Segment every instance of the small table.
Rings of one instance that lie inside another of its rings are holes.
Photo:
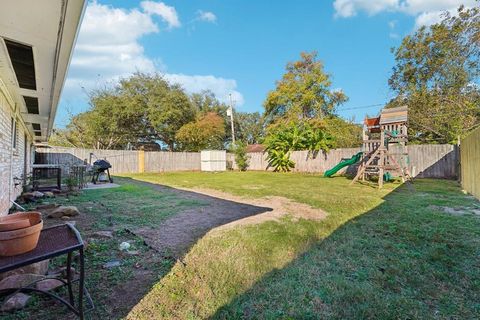
[[[50,164],[33,164],[32,167],[32,178],[34,186],[34,190],[49,190],[55,186],[51,185],[44,186],[42,187],[37,185],[42,178],[42,174],[48,177],[52,171],[55,172],[56,185],[55,188],[61,190],[61,180],[62,170],[60,165]]]
[[[0,257],[0,273],[5,272],[31,264],[63,255],[67,254],[67,264],[66,268],[67,274],[67,280],[57,278],[53,278],[62,282],[68,288],[68,301],[56,294],[50,292],[37,289],[35,286],[37,282],[47,279],[52,279],[52,277],[46,277],[20,288],[16,288],[1,290],[0,294],[14,294],[20,292],[38,292],[46,295],[58,301],[63,304],[81,319],[84,319],[84,312],[92,310],[94,307],[93,302],[84,284],[85,275],[84,266],[84,244],[80,234],[76,228],[69,223],[42,229],[37,246],[33,251],[18,255],[9,257]],[[79,251],[79,279],[73,279],[71,267],[72,261],[72,252]],[[78,305],[75,306],[72,284],[79,281],[78,301]],[[84,310],[83,297],[85,296],[90,306],[88,310]]]

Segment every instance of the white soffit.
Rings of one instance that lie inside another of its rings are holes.
[[[38,123],[41,127],[41,135],[34,136],[36,142],[46,141],[51,132],[58,104],[83,13],[85,9],[85,0],[1,0],[0,5],[0,77],[5,84],[16,105],[15,108],[19,111],[29,130],[33,130],[31,123]],[[6,42],[11,41],[32,47],[35,73],[36,90],[20,88],[10,57],[7,50]],[[23,96],[38,98],[38,114],[28,113]]]

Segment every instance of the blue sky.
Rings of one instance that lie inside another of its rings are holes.
[[[339,115],[361,121],[366,114],[375,115],[381,107],[358,108],[363,106],[383,104],[393,97],[387,83],[394,61],[390,49],[400,44],[402,37],[412,32],[420,25],[427,25],[439,20],[440,11],[447,10],[453,11],[459,4],[474,5],[475,0],[378,0],[290,1],[282,0],[272,1],[237,0],[119,1],[96,0],[88,4],[62,97],[56,123],[60,127],[67,123],[69,114],[75,114],[88,108],[86,91],[114,83],[119,77],[126,77],[134,71],[162,72],[169,81],[180,83],[190,93],[210,88],[221,100],[227,100],[230,93],[236,98],[238,111],[263,111],[262,104],[268,91],[274,88],[276,80],[281,78],[286,62],[298,59],[300,52],[315,50],[333,79],[333,88],[342,88],[350,100],[339,108]]]

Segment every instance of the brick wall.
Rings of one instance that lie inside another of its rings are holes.
[[[12,138],[11,129],[13,112],[11,106],[0,88],[0,215],[4,215],[8,213],[8,209],[12,206],[10,200],[15,200],[21,194],[22,188],[22,184],[15,186],[15,182],[21,183],[21,180],[13,180],[14,177],[21,179],[23,177],[25,169],[25,163],[27,163],[27,174],[30,170],[31,156],[31,141],[29,137],[25,138],[25,130],[21,119],[17,119],[17,144],[15,149],[12,148]],[[27,157],[25,157],[25,149],[27,152]]]

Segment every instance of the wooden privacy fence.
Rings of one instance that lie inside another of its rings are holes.
[[[464,139],[461,142],[461,152],[460,156],[461,164],[461,178],[462,188],[476,197],[480,200],[480,128],[478,128],[470,134]]]
[[[111,174],[120,173],[156,172],[173,171],[191,171],[200,170],[200,153],[182,152],[150,152],[122,150],[97,150],[91,149],[69,148],[54,147],[50,148],[36,148],[36,158],[35,163],[48,164],[56,164],[64,167],[64,172],[68,172],[68,168],[73,165],[86,163],[93,162],[98,159],[106,159],[113,166],[110,170]]]
[[[412,175],[419,178],[440,178],[455,179],[458,177],[459,165],[458,146],[450,145],[411,145],[407,147],[409,155],[409,169]],[[292,153],[291,158],[295,163],[295,168],[292,169],[293,172],[324,172],[339,163],[342,159],[351,157],[361,150],[357,148],[349,149],[337,149],[331,150],[327,153],[320,152],[315,158],[307,151],[296,151]],[[263,153],[249,153],[249,166],[248,170],[264,170],[268,167],[267,155]],[[351,167],[340,170],[339,175],[346,172],[350,173],[355,169]],[[233,163],[233,168],[238,169],[234,163],[234,156],[229,154],[227,159]],[[274,170],[270,167],[269,170]]]
[[[64,166],[67,171],[69,166],[90,161],[90,154],[93,153],[92,162],[98,159],[107,159],[112,165],[111,173],[118,173],[156,172],[179,171],[199,171],[201,167],[201,160],[200,153],[186,152],[155,152],[112,150],[100,150],[56,147],[50,148],[36,148],[36,163],[47,164],[56,164]],[[459,159],[457,147],[452,145],[409,145],[408,149],[410,160],[410,171],[417,177],[454,179],[458,177],[458,167]],[[308,172],[315,173],[324,172],[334,166],[344,158],[349,158],[358,152],[359,148],[341,149],[332,150],[327,153],[320,152],[314,157],[307,151],[296,151],[292,153],[291,158],[295,163],[294,172]],[[267,169],[266,153],[249,153],[249,170],[255,170],[262,171]],[[227,160],[235,170],[236,168],[233,154],[227,154]],[[354,168],[347,168],[338,172],[341,174],[348,170],[354,170]]]

